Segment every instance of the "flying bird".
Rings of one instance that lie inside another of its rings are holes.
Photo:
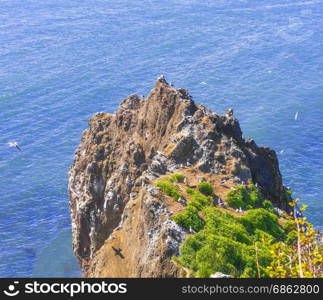
[[[10,147],[14,147],[18,149],[19,151],[23,151],[22,150],[18,144],[17,142],[9,142],[8,145]]]
[[[125,258],[121,252],[122,251],[121,248],[117,249],[116,248],[112,246],[113,251],[114,249],[115,255],[116,256],[120,256],[123,260]]]
[[[294,117],[295,121],[298,119],[298,113],[297,111]]]

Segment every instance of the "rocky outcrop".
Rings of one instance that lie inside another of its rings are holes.
[[[177,265],[172,261],[172,256],[177,255],[181,244],[188,233],[172,221],[170,215],[181,210],[182,204],[168,199],[155,186],[155,181],[162,175],[175,172],[185,173],[192,186],[201,178],[206,178],[215,185],[218,197],[225,201],[225,193],[235,184],[246,184],[251,181],[258,187],[264,197],[272,201],[276,207],[285,208],[284,189],[275,152],[271,149],[257,146],[253,140],[244,140],[238,121],[231,110],[225,115],[216,114],[203,106],[195,103],[185,89],[177,89],[169,85],[162,75],[157,80],[155,86],[146,99],[133,94],[121,102],[117,114],[97,113],[89,120],[89,129],[85,130],[80,145],[75,154],[74,162],[69,171],[69,190],[73,237],[73,249],[86,276],[101,277],[170,277],[179,276]]]

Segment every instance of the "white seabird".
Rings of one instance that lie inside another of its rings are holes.
[[[298,119],[298,112],[296,112],[294,117],[295,121]]]
[[[189,232],[193,234],[196,233],[192,228],[190,225],[189,230]]]
[[[7,145],[10,147],[14,147],[18,149],[19,151],[23,151],[22,150],[18,144],[17,142],[9,142]]]

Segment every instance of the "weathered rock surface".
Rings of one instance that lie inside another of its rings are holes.
[[[178,254],[179,248],[188,233],[169,218],[175,212],[181,210],[182,204],[171,200],[161,194],[154,184],[157,178],[168,173],[178,172],[187,175],[192,185],[200,178],[206,178],[216,186],[221,200],[233,184],[245,184],[250,180],[259,188],[265,198],[271,200],[276,207],[285,208],[283,199],[285,188],[282,184],[276,153],[268,148],[258,147],[253,140],[244,140],[238,121],[231,111],[225,115],[216,114],[202,105],[195,104],[186,90],[173,88],[162,76],[157,79],[155,87],[145,99],[133,94],[122,102],[116,114],[98,113],[89,120],[89,129],[85,130],[80,145],[75,154],[74,162],[69,171],[69,191],[72,222],[74,252],[77,257],[86,276],[93,277],[170,277],[179,276],[179,270],[171,257]],[[122,256],[116,254],[115,249],[121,249]]]

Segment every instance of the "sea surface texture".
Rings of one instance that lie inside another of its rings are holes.
[[[220,0],[214,1],[180,0],[150,1],[110,0],[83,1],[69,0],[0,0],[0,277],[82,276],[72,252],[67,186],[67,171],[72,162],[75,149],[91,115],[99,111],[114,112],[121,100],[131,93],[146,95],[153,86],[158,74],[164,74],[175,86],[188,88],[194,99],[221,114],[230,106],[240,121],[245,137],[255,139],[258,145],[271,146],[278,154],[284,183],[292,188],[295,197],[300,197],[308,205],[307,216],[317,227],[323,227],[323,54],[323,0]],[[22,148],[22,152],[5,144],[16,140]]]

